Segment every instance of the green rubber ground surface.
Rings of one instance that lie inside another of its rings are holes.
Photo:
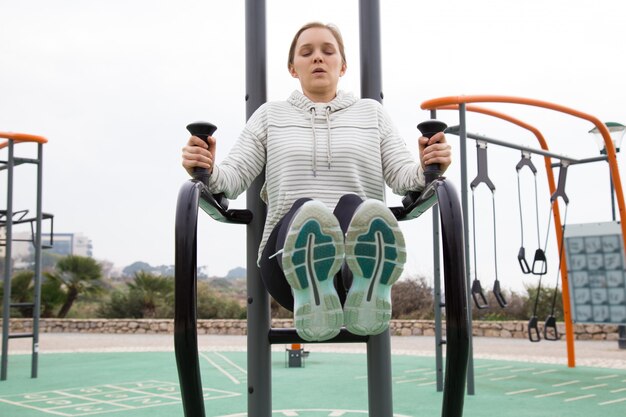
[[[174,417],[183,415],[173,352],[149,352],[145,353],[54,353],[40,355],[39,378],[30,379],[30,355],[11,355],[9,359],[9,379],[0,383],[0,417],[88,416],[121,417]],[[622,417],[626,416],[626,370],[578,367],[571,369],[564,366],[477,359],[475,363],[476,395],[465,397],[465,416],[488,417],[560,416],[569,417],[585,416]],[[273,352],[273,408],[275,416],[332,417],[367,416],[366,358],[364,354],[330,353],[311,353],[303,368],[286,368],[284,353]],[[246,353],[230,352],[202,352],[200,358],[205,392],[207,416],[246,416]],[[441,416],[442,394],[435,391],[434,358],[393,355],[393,379],[394,411],[396,416]]]

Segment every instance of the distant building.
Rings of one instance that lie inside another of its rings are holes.
[[[52,248],[46,250],[46,252],[61,255],[61,256],[74,255],[89,257],[93,257],[93,246],[91,240],[83,234],[77,233],[54,233],[53,237]],[[32,254],[34,250],[34,246],[31,242],[32,236],[30,232],[14,233],[14,241],[12,247],[12,254],[14,258],[21,257],[26,257]],[[42,236],[42,245],[49,245],[50,241],[50,234],[43,233]]]

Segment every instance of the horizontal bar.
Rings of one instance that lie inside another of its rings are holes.
[[[27,307],[34,307],[34,303],[30,302],[22,302],[18,303],[10,303],[10,307],[22,308]]]
[[[31,333],[16,333],[14,334],[9,334],[8,337],[9,339],[26,338],[33,338],[35,334]]]
[[[304,343],[308,344],[311,343],[365,343],[369,340],[369,336],[361,336],[355,335],[349,332],[344,328],[341,329],[339,334],[334,338],[325,341],[315,342],[306,341],[299,336],[294,328],[271,328],[268,336],[270,344],[281,344]]]
[[[580,163],[585,160],[580,160],[570,157],[541,149],[532,148],[525,146],[513,144],[505,141],[488,137],[483,135],[474,134],[469,132],[465,135],[471,139],[501,146],[519,150],[522,151],[549,157],[554,158],[574,164]],[[455,135],[459,135],[459,126],[451,126],[445,130],[445,133],[449,133]]]

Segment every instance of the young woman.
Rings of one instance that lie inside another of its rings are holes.
[[[223,192],[231,200],[244,192],[262,170],[266,168],[266,181],[260,195],[268,209],[258,260],[262,278],[269,292],[280,304],[293,311],[297,332],[304,340],[319,341],[335,337],[343,325],[352,333],[362,335],[379,334],[387,328],[391,315],[391,286],[401,275],[406,257],[403,236],[395,218],[384,203],[385,183],[399,195],[424,188],[423,166],[438,162],[444,172],[451,163],[451,151],[443,133],[419,138],[420,162],[414,159],[381,105],[374,100],[362,99],[336,89],[347,68],[343,40],[336,27],[315,22],[303,26],[295,35],[289,51],[288,72],[300,82],[302,92],[295,90],[286,101],[264,103],[252,116],[228,156],[218,166],[214,162],[216,140],[210,136],[208,145],[197,137],[191,137],[183,149],[183,167],[191,174],[195,166],[212,171],[208,188],[214,193]]]

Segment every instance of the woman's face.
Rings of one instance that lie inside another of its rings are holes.
[[[299,79],[304,94],[314,101],[329,101],[336,96],[338,80],[345,72],[346,66],[342,63],[342,59],[336,39],[328,29],[322,28],[310,28],[301,33],[296,44],[294,59],[290,71],[293,77]]]

